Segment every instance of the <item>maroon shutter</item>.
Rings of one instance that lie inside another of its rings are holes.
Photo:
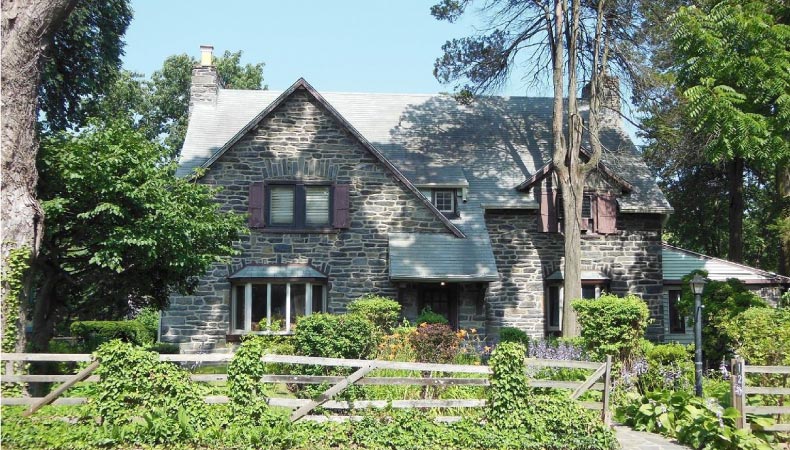
[[[541,192],[540,201],[540,219],[538,225],[538,232],[559,232],[559,227],[557,218],[556,203],[556,192],[552,190]]]
[[[252,182],[249,186],[248,210],[249,214],[249,228],[259,228],[264,227],[265,223],[264,216],[264,182]]]
[[[616,196],[605,194],[599,194],[597,198],[597,232],[601,234],[610,234],[615,233],[617,229],[616,225],[617,209]]]
[[[350,205],[349,190],[349,185],[345,184],[334,185],[333,204],[334,204],[333,219],[333,228],[349,228],[351,222],[349,209]]]

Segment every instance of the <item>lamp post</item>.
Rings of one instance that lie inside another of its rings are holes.
[[[702,369],[703,365],[702,356],[702,307],[701,296],[706,282],[704,278],[697,273],[690,282],[690,287],[695,296],[695,319],[694,323],[695,339],[695,395],[699,397],[703,397],[702,380]]]

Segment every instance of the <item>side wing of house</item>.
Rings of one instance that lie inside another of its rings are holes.
[[[790,289],[790,278],[741,264],[687,250],[664,243],[662,247],[663,261],[663,274],[664,284],[662,304],[666,319],[664,323],[665,341],[686,344],[693,343],[693,328],[689,317],[684,317],[677,308],[677,304],[680,299],[682,287],[682,278],[695,270],[703,270],[707,272],[710,280],[723,281],[734,278],[740,280],[751,290],[773,306],[777,305],[783,293]]]

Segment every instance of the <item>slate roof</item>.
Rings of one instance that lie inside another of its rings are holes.
[[[273,265],[249,265],[242,268],[228,277],[230,279],[249,279],[253,278],[258,279],[264,278],[273,279],[292,279],[297,278],[320,279],[326,279],[327,276],[309,265],[289,264],[275,264]]]
[[[712,280],[723,281],[730,278],[736,278],[743,281],[760,282],[767,284],[790,284],[790,277],[783,276],[756,268],[709,256],[677,247],[664,243],[662,249],[663,271],[663,279],[669,281],[679,281],[693,270],[704,270],[708,272],[708,278]]]
[[[535,192],[525,193],[515,189],[550,161],[552,99],[531,97],[482,97],[470,105],[461,105],[448,95],[353,93],[329,93],[319,94],[356,131],[416,186],[444,186],[467,187],[467,203],[459,203],[460,218],[450,221],[466,238],[460,239],[452,236],[413,234],[409,237],[393,234],[390,238],[390,271],[392,279],[487,279],[497,274],[484,217],[484,209],[538,209]],[[194,168],[209,164],[219,151],[278,98],[284,92],[219,89],[216,104],[194,104],[179,163],[177,176],[188,176]],[[606,150],[602,159],[609,168],[633,186],[633,191],[618,200],[622,212],[643,212],[668,213],[672,210],[634,146],[621,129],[609,129],[602,132],[601,141]],[[440,247],[443,261],[437,261],[434,250]]]

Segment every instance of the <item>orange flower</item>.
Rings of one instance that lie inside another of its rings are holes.
[[[476,334],[477,332],[476,328],[471,328],[470,331],[472,334]]]
[[[487,353],[488,352],[492,349],[491,348],[490,346],[485,346],[483,350]]]
[[[428,324],[425,322],[421,323],[419,326],[421,327],[419,328],[423,328],[427,327]]]

